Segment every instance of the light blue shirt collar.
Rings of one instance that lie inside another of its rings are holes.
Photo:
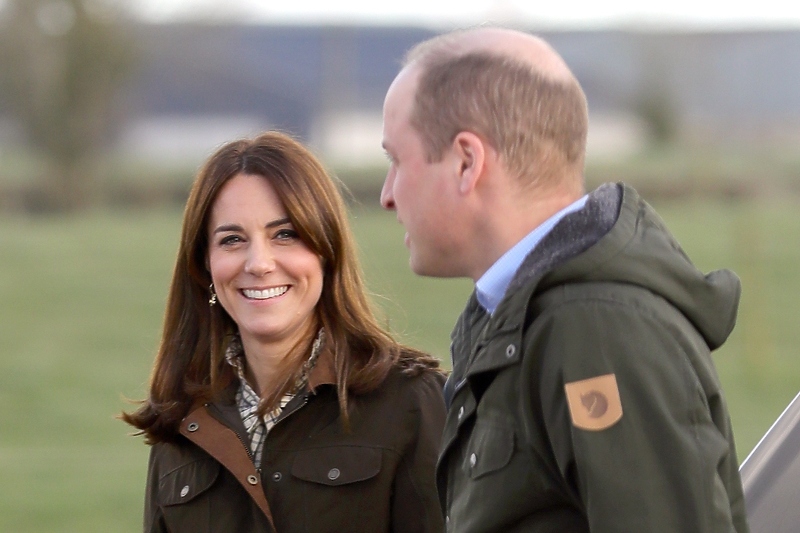
[[[502,300],[511,281],[524,260],[527,256],[564,216],[581,209],[585,204],[587,199],[586,195],[558,212],[546,220],[500,257],[476,282],[476,291],[478,302],[492,315]]]

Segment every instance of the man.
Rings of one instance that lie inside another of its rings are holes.
[[[740,532],[748,531],[729,415],[710,353],[724,342],[734,325],[740,291],[737,276],[723,269],[705,276],[695,268],[649,206],[628,185],[608,184],[585,196],[583,170],[588,117],[584,94],[566,64],[546,42],[527,34],[499,28],[481,28],[440,36],[415,47],[387,93],[384,108],[384,146],[391,163],[381,195],[382,206],[395,212],[405,228],[411,267],[418,275],[473,278],[477,286],[452,334],[453,371],[445,388],[449,411],[436,473],[449,532]]]

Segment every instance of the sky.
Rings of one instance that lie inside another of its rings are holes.
[[[514,24],[549,28],[618,27],[633,29],[652,27],[718,29],[734,29],[787,27],[800,28],[800,3],[795,0],[761,0],[757,2],[723,2],[716,0],[607,0],[600,1],[541,0],[402,0],[393,2],[384,0],[130,0],[145,19],[155,22],[203,18],[213,20],[236,20],[257,23],[326,23],[408,24],[447,27],[470,25],[488,21],[503,24]]]

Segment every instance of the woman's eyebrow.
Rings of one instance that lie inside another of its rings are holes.
[[[232,232],[243,231],[243,227],[237,224],[223,224],[214,229],[213,232],[214,234],[224,232]],[[266,228],[272,228],[284,225],[291,224],[291,219],[288,217],[284,217],[270,222],[265,225]]]
[[[289,217],[285,217],[285,218],[275,220],[266,224],[265,228],[272,228],[283,225],[290,224],[291,222],[290,218]]]
[[[224,232],[231,232],[242,231],[243,229],[242,227],[236,224],[226,224],[217,227],[213,231],[214,234]]]

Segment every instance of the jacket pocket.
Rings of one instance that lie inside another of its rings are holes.
[[[184,504],[191,502],[207,491],[214,483],[219,475],[220,465],[215,460],[200,459],[181,465],[161,476],[159,480],[158,501],[161,506],[170,506]]]
[[[514,450],[515,435],[513,429],[499,425],[477,422],[474,427],[464,460],[463,468],[471,479],[476,479],[501,469],[508,465],[511,460]]]
[[[330,486],[340,486],[367,480],[377,476],[381,469],[382,451],[377,448],[358,446],[333,446],[329,447],[303,450],[296,453],[291,470],[292,476],[305,481]]]

